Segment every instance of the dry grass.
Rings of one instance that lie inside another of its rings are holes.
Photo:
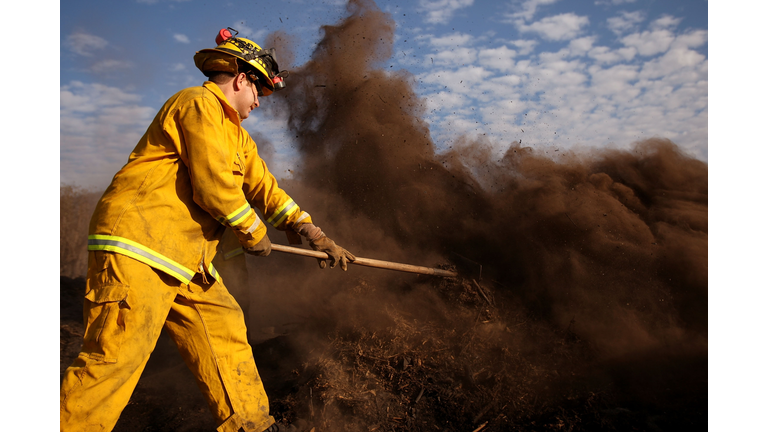
[[[65,185],[60,187],[60,275],[73,278],[85,276],[87,271],[87,245],[88,225],[96,204],[102,192],[96,192],[69,185]]]

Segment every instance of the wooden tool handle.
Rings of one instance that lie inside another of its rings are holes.
[[[446,277],[457,277],[458,273],[446,270],[391,262],[379,260],[358,257],[349,263],[364,266],[405,272]],[[317,251],[288,246],[272,243],[272,250],[296,255],[324,259],[330,259],[327,253]]]

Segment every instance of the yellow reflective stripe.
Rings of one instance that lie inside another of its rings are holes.
[[[233,226],[237,225],[241,223],[246,219],[249,214],[251,209],[250,204],[246,203],[241,207],[237,210],[226,217],[229,224]]]
[[[225,253],[224,256],[224,260],[227,260],[244,253],[244,249],[242,247],[238,247],[238,248]]]
[[[118,236],[102,235],[88,235],[88,251],[94,251],[99,250],[120,253],[133,258],[150,266],[169,274],[184,283],[189,284],[195,272],[164,256],[138,243]]]
[[[213,265],[213,263],[210,263],[208,267],[208,271],[220,284],[221,282],[221,278],[220,278],[219,274]]]
[[[299,209],[295,202],[291,199],[278,208],[273,214],[267,221],[269,223],[276,227],[281,223],[291,214],[295,212]]]

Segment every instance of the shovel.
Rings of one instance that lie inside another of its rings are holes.
[[[445,270],[386,261],[358,257],[353,261],[349,261],[349,263],[364,266],[405,272],[454,278],[458,276],[457,272]],[[271,247],[272,251],[275,251],[297,255],[322,259],[330,259],[327,253],[272,243]]]

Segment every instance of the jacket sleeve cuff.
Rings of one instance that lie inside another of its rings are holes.
[[[267,232],[267,227],[253,211],[252,213],[252,218],[249,217],[246,221],[247,222],[232,228],[242,246],[246,249],[250,248],[254,246],[263,239]]]

